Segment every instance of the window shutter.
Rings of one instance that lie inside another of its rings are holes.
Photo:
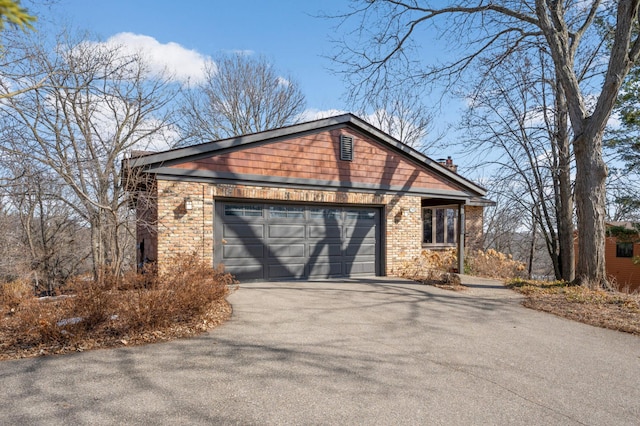
[[[346,161],[353,161],[353,137],[346,135],[340,135],[340,159]]]

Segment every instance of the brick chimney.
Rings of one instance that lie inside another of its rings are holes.
[[[456,173],[457,173],[457,170],[458,166],[454,164],[452,159],[450,155],[445,159],[438,159],[438,163],[443,166]]]

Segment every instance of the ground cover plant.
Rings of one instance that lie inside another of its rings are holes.
[[[98,281],[85,277],[77,277],[65,285],[62,294],[47,298],[35,298],[30,282],[16,281],[0,285],[0,359],[18,358],[41,355],[65,353],[107,347],[141,344],[195,335],[216,326],[230,317],[231,308],[224,298],[238,285],[232,276],[214,269],[191,254],[174,257],[166,271],[158,274],[148,271],[117,276],[103,275]]]
[[[527,296],[522,305],[530,308],[550,313],[573,320],[596,326],[640,335],[640,295],[600,289],[590,289],[583,286],[572,285],[562,281],[547,282],[513,279],[507,282],[507,286]]]

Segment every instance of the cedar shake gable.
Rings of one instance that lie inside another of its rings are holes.
[[[486,190],[395,139],[352,114],[338,116],[294,125],[283,128],[187,147],[131,159],[132,166],[144,168],[147,172],[169,180],[209,181],[223,184],[252,183],[272,186],[316,189],[333,187],[337,189],[382,193],[403,193],[446,198],[463,201],[482,199]],[[344,160],[341,155],[341,136],[352,137],[352,160]]]

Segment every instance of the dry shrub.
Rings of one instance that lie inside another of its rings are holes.
[[[34,291],[32,284],[28,281],[23,279],[19,279],[14,281],[0,284],[0,306],[11,308],[15,308],[27,299],[33,297]]]
[[[38,299],[33,297],[24,301],[15,312],[14,318],[10,323],[13,327],[11,343],[15,346],[26,348],[43,344],[54,343],[60,346],[65,346],[74,338],[75,334],[71,332],[65,327],[59,325],[63,322],[71,320],[73,309],[73,302],[70,297]]]
[[[83,278],[79,279],[72,279],[67,286],[74,298],[72,318],[82,318],[81,325],[86,330],[91,330],[108,320],[111,316],[117,299],[120,295],[115,291],[116,285],[114,277],[110,275],[103,276],[102,279],[98,281]]]
[[[175,258],[166,271],[149,279],[130,291],[130,297],[126,300],[122,300],[119,311],[123,317],[122,321],[129,324],[132,329],[147,329],[182,321],[203,314],[212,302],[224,298],[236,282],[231,275],[215,269],[205,264],[195,256],[186,256],[182,255]]]
[[[524,263],[514,260],[511,255],[506,255],[490,248],[488,251],[477,250],[469,253],[466,258],[466,272],[472,275],[500,279],[507,279],[524,276],[526,267]]]
[[[399,276],[413,280],[438,284],[444,284],[459,285],[460,281],[459,276],[453,272],[457,269],[457,249],[447,249],[441,251],[423,250],[419,256],[408,261],[403,262],[396,268],[395,273]],[[468,253],[465,257],[465,273],[477,276],[492,278],[505,279],[524,276],[525,266],[522,262],[514,260],[511,255],[506,255],[491,249],[484,252],[479,250]]]
[[[461,285],[459,276],[453,272],[457,263],[457,252],[454,248],[440,251],[423,250],[419,256],[408,261],[402,262],[395,272],[398,276],[425,283],[450,286],[455,287]]]
[[[197,322],[201,316],[208,312],[213,304],[224,298],[237,283],[232,276],[207,265],[194,255],[181,255],[172,259],[166,272],[159,275],[151,273],[141,274],[132,273],[119,277],[103,274],[98,282],[85,277],[72,280],[67,285],[69,295],[39,299],[32,296],[22,296],[18,286],[2,288],[2,303],[7,307],[4,319],[0,324],[0,354],[41,347],[45,347],[59,351],[70,345],[78,345],[85,341],[124,339],[142,332],[157,332],[177,325]],[[12,302],[15,306],[8,308]]]

